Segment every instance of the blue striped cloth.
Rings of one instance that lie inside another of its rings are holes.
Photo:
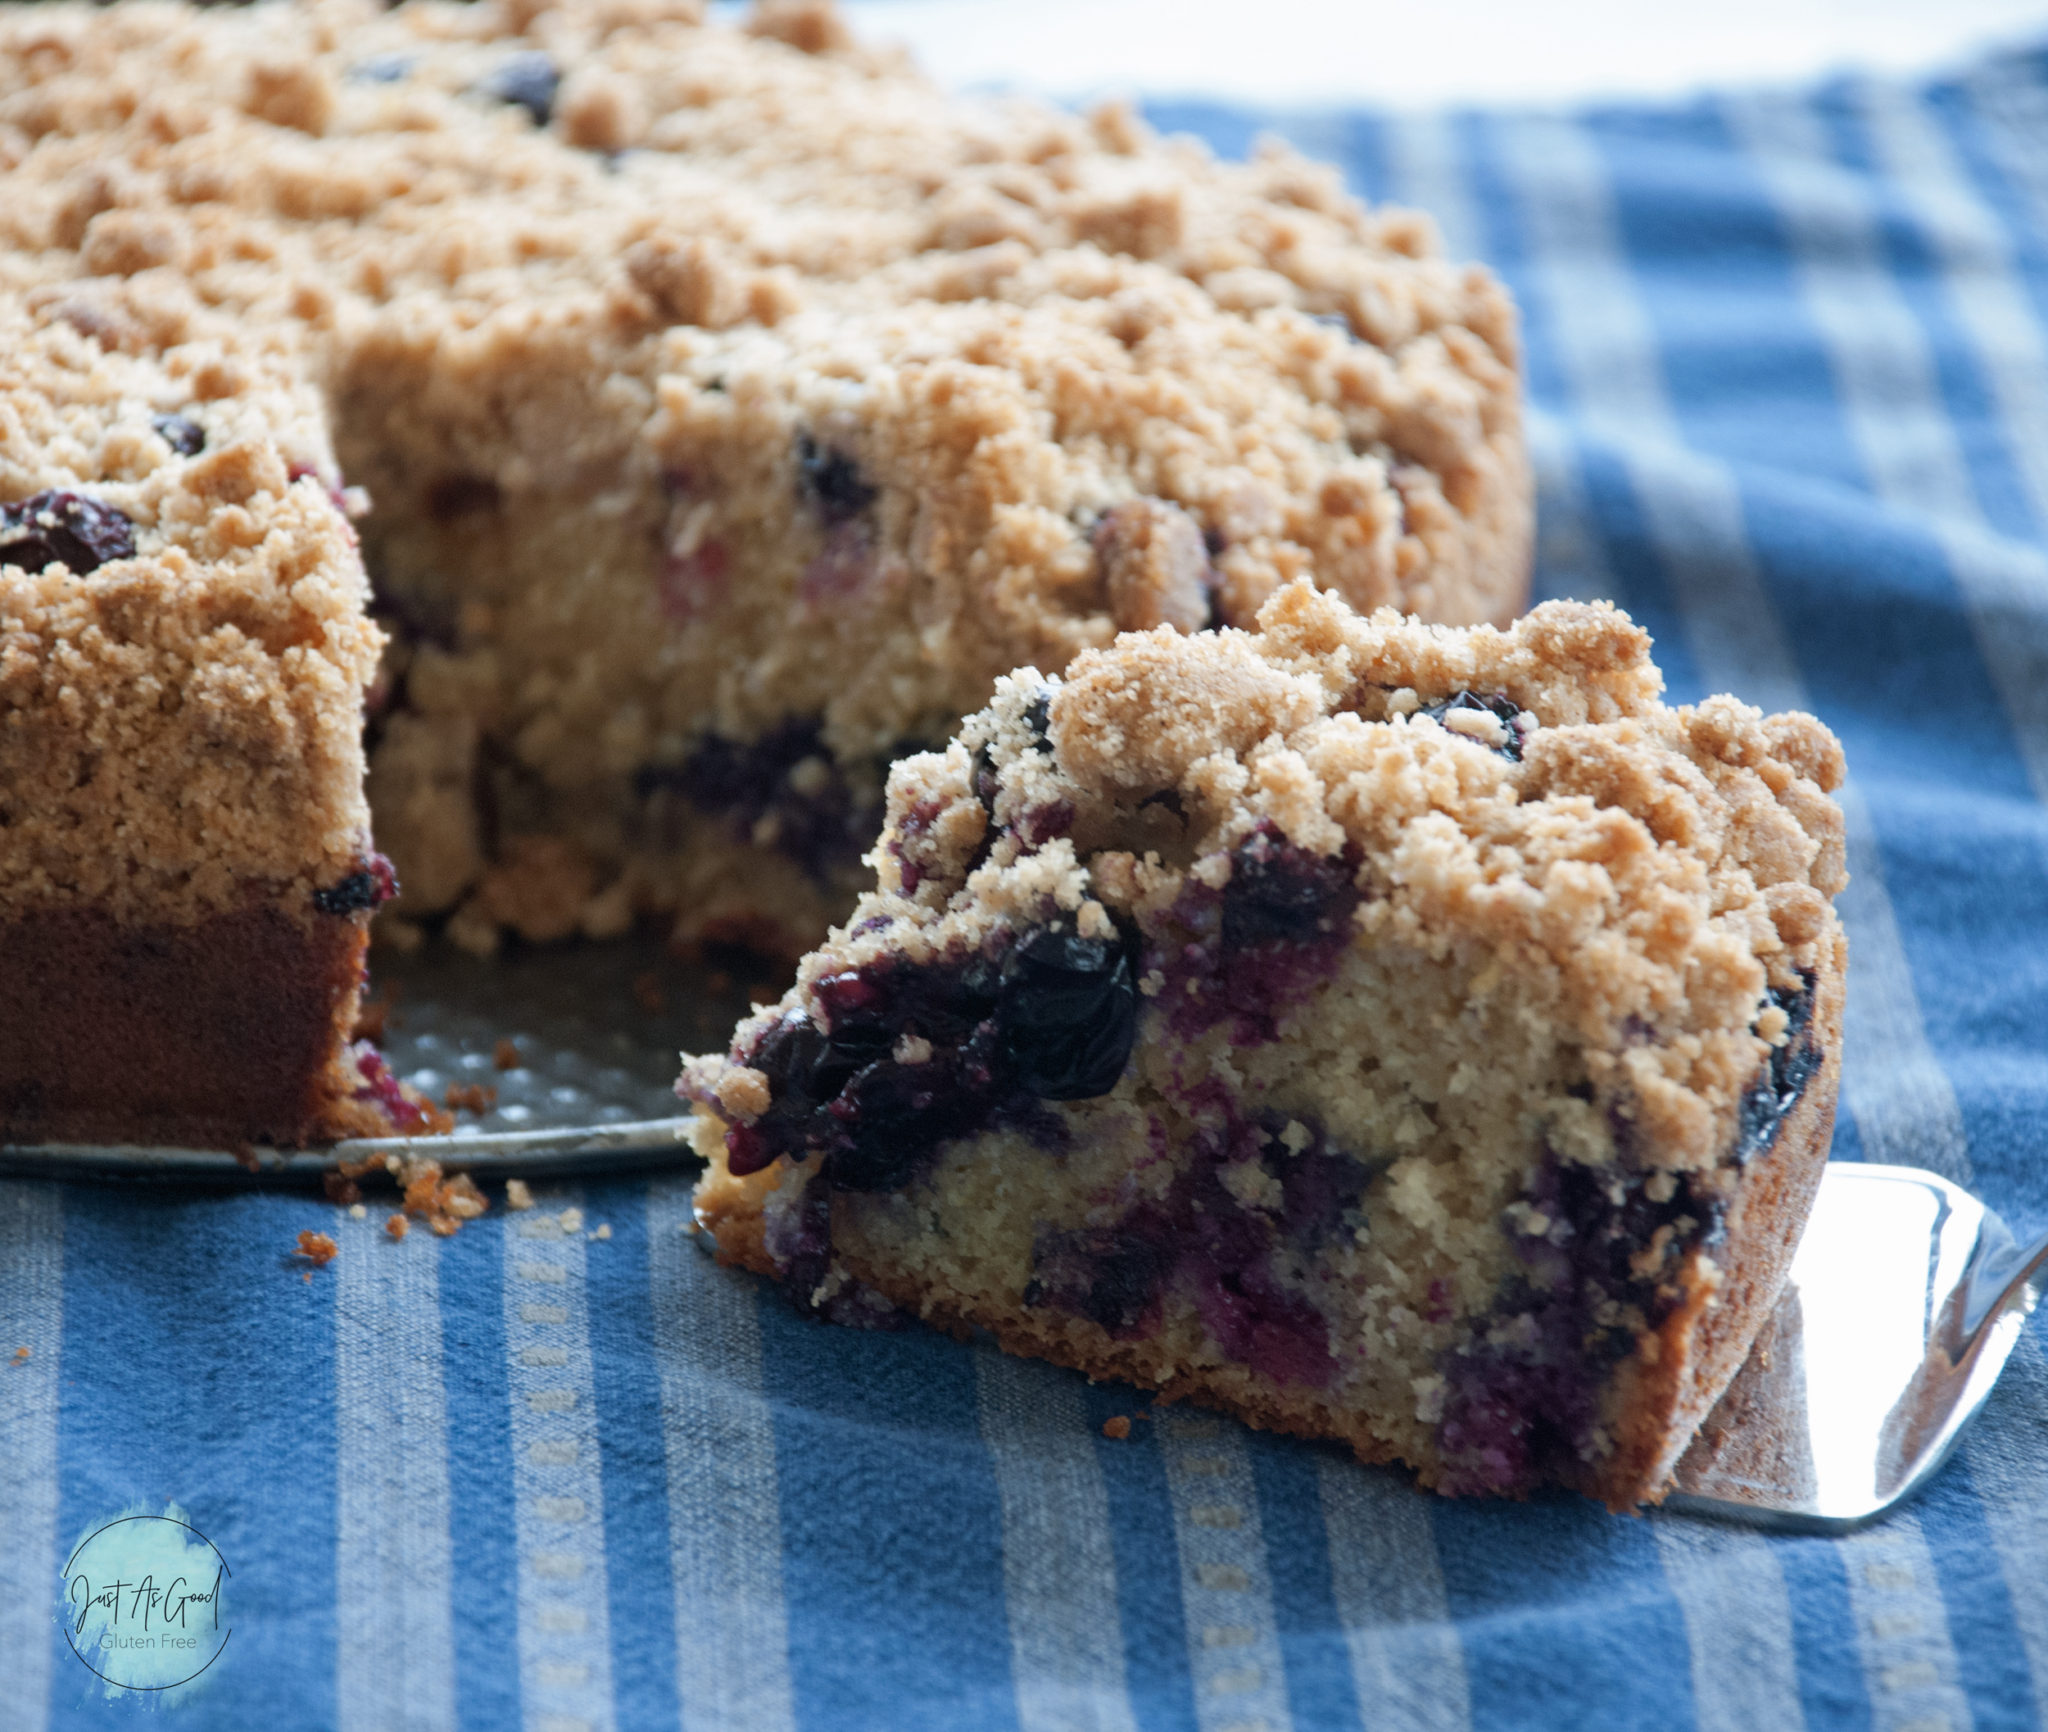
[[[866,1335],[805,1325],[756,1283],[715,1270],[688,1240],[679,1179],[544,1194],[612,1233],[552,1235],[537,1212],[397,1246],[301,1197],[0,1184],[0,1361],[0,1478],[0,1727],[100,1727],[120,1712],[68,1652],[52,1616],[56,1573],[73,1542],[112,1513],[179,1505],[228,1558],[234,1640],[199,1692],[164,1712],[197,1728],[835,1728],[1247,1732],[1254,1728],[2024,1728],[2048,1711],[2048,1388],[2037,1321],[1965,1449],[1916,1507],[1853,1539],[1777,1538],[1675,1518],[1617,1519],[1576,1500],[1509,1506],[1427,1499],[1325,1451],[1190,1415],[1100,1435],[1131,1395],[925,1333]],[[1816,709],[1847,744],[1853,956],[1838,1157],[1921,1164],[1970,1185],[2028,1234],[2048,1226],[2048,388],[2048,56],[2011,55],[1931,86],[1843,82],[1818,91],[1556,115],[1263,114],[1179,104],[1153,114],[1234,154],[1267,126],[1344,165],[1359,190],[1434,210],[1456,251],[1495,262],[1524,307],[1542,499],[1541,589],[1617,599],[1653,630],[1673,691]],[[307,1284],[280,1255],[303,1226],[335,1229],[342,1256]]]

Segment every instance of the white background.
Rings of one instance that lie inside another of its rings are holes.
[[[948,86],[1029,90],[1067,99],[1110,93],[1219,96],[1257,105],[1345,101],[1395,107],[1583,100],[1609,96],[1669,96],[1706,86],[1797,80],[1840,69],[1914,71],[1950,64],[1997,43],[2048,40],[2048,0],[1538,0],[1008,0],[850,0],[847,7],[864,39],[906,43],[930,72]]]

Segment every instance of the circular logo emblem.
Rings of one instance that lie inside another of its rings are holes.
[[[135,1514],[101,1524],[78,1545],[64,1567],[61,1609],[67,1638],[77,1658],[115,1690],[155,1692],[174,1690],[205,1672],[219,1656],[231,1634],[223,1598],[230,1571],[220,1552],[196,1528],[176,1517]]]

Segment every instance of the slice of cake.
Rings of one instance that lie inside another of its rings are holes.
[[[1830,899],[1844,882],[1838,745],[1810,716],[1764,716],[1730,698],[1666,708],[1645,634],[1609,606],[1547,603],[1509,630],[1428,628],[1384,610],[1367,619],[1300,583],[1266,603],[1256,633],[1136,633],[1078,659],[1064,680],[1018,672],[946,749],[896,766],[874,890],[801,968],[796,987],[740,1026],[729,1053],[685,1068],[706,1172],[696,1202],[725,1259],[777,1276],[800,1306],[857,1321],[889,1303],[941,1324],[985,1326],[1005,1347],[1218,1406],[1258,1425],[1347,1441],[1364,1459],[1404,1461],[1444,1492],[1509,1494],[1561,1482],[1621,1508],[1654,1498],[1773,1306],[1825,1160],[1835,1099],[1846,949]]]
[[[1448,623],[1508,619],[1525,599],[1531,519],[1513,306],[1489,274],[1444,259],[1427,220],[1347,197],[1335,174],[1276,147],[1229,165],[1109,107],[1092,116],[948,98],[893,56],[861,49],[824,5],[774,4],[736,29],[689,0],[284,1],[245,9],[146,4],[0,6],[0,273],[68,284],[78,324],[122,342],[109,287],[173,281],[298,345],[346,473],[373,501],[362,531],[393,649],[373,729],[370,801],[406,888],[392,915],[450,919],[463,942],[618,933],[637,915],[800,952],[852,905],[892,756],[943,740],[1014,666],[1058,667],[1127,628],[1247,623],[1273,589],[1306,572],[1364,609],[1388,603]]]
[[[316,404],[285,352],[210,324],[187,297],[168,287],[122,300],[128,349],[105,346],[65,315],[65,299],[0,303],[0,1141],[204,1144],[289,1144],[410,1127],[418,1118],[369,1048],[351,1049],[371,911],[393,890],[388,864],[372,851],[362,786],[362,703],[381,645]]]

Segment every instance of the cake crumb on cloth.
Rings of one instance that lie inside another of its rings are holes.
[[[424,1218],[430,1231],[441,1237],[453,1236],[463,1222],[480,1216],[488,1211],[488,1201],[467,1173],[447,1175],[436,1159],[416,1158],[404,1162],[396,1173],[403,1192],[404,1211]]]

